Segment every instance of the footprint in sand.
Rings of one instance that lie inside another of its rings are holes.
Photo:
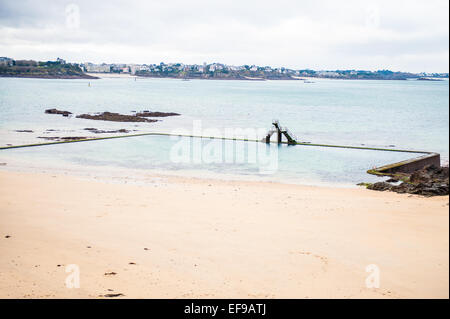
[[[297,253],[300,253],[298,254],[311,255],[313,257],[320,259],[322,262],[327,263],[328,263],[328,259],[326,257],[315,254],[313,254],[310,252],[305,252],[301,251]]]
[[[290,254],[298,254],[303,255],[310,256],[319,260],[323,265],[323,270],[326,271],[326,266],[328,266],[328,258],[320,255],[311,253],[312,252],[304,251],[291,251]]]

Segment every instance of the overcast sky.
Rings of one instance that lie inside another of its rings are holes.
[[[98,1],[0,0],[0,55],[20,59],[53,60],[58,56],[74,62],[140,63],[179,62],[193,64],[218,62],[237,65],[248,64],[282,66],[298,69],[309,68],[317,70],[330,69],[390,69],[395,71],[430,72],[449,72],[449,0],[340,0],[270,0],[174,0],[120,1],[116,0]]]

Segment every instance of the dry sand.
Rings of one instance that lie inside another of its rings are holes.
[[[168,177],[162,182],[144,185],[117,184],[58,175],[0,171],[0,298],[95,298],[110,293],[121,293],[126,298],[329,298],[449,298],[449,196],[431,198],[369,191],[364,189],[347,189],[286,185],[274,183],[238,182]],[[80,288],[65,288],[66,268],[68,264],[77,264],[80,270]],[[366,265],[376,264],[380,271],[380,288],[366,288]]]
[[[129,73],[85,73],[88,75],[100,78],[133,78],[138,77]]]

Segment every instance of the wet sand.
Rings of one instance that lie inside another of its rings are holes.
[[[151,179],[144,185],[110,183],[93,179],[50,174],[15,172],[0,170],[0,298],[98,298],[107,295],[118,298],[429,298],[449,298],[449,196],[428,198],[403,194],[370,191],[362,188],[352,189],[303,186],[272,183],[210,180],[175,177]],[[380,288],[366,288],[366,278],[371,274],[365,270],[369,264],[379,268]],[[80,288],[67,288],[65,282],[73,263],[80,269]]]

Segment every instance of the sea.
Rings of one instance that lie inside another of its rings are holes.
[[[0,146],[49,142],[43,137],[59,137],[64,136],[93,137],[110,136],[115,134],[95,134],[85,129],[115,130],[126,129],[131,134],[154,132],[174,134],[175,136],[152,135],[84,142],[0,150],[0,169],[17,169],[38,171],[113,175],[118,172],[135,176],[168,175],[208,178],[266,181],[311,185],[331,185],[354,188],[357,183],[379,181],[380,178],[365,173],[371,168],[412,158],[421,154],[413,153],[320,147],[308,145],[291,146],[245,141],[181,137],[175,135],[181,134],[261,140],[276,120],[293,134],[297,140],[304,143],[342,145],[438,152],[444,165],[449,163],[449,81],[389,81],[314,79],[309,83],[294,81],[176,80],[127,77],[90,80],[0,78]],[[153,123],[130,123],[99,121],[76,118],[78,114],[109,111],[129,115],[143,110],[180,113],[179,116],[159,118]],[[67,117],[44,113],[51,108],[70,111],[74,116]]]

